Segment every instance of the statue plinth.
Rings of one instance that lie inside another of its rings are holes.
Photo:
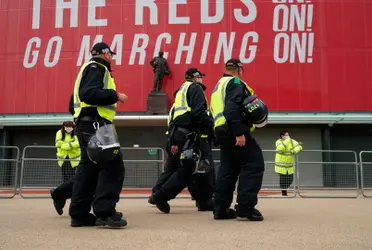
[[[148,94],[147,101],[147,114],[153,114],[164,115],[168,115],[168,97],[166,93],[162,91],[152,91]]]

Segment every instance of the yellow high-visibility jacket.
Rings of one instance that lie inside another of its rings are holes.
[[[57,154],[58,164],[61,168],[67,156],[69,157],[72,168],[74,168],[79,164],[81,152],[80,151],[80,147],[77,136],[72,137],[71,135],[66,133],[65,136],[64,140],[62,140],[62,134],[61,130],[58,130],[56,134],[55,143],[56,148],[57,146]]]
[[[293,174],[294,172],[294,159],[293,155],[302,151],[302,147],[296,140],[289,138],[284,140],[280,139],[279,138],[276,142],[276,146],[275,167],[275,171],[276,173],[285,175],[288,174]]]

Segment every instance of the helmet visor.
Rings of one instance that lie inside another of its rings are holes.
[[[103,150],[106,149],[116,147],[120,147],[120,145],[117,133],[115,128],[112,124],[108,124],[98,128],[96,132],[96,135],[97,139],[101,144],[101,146],[100,146]]]

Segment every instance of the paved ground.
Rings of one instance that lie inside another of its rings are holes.
[[[178,199],[171,202],[171,214],[162,214],[155,208],[146,203],[146,199],[122,199],[117,207],[123,212],[128,221],[128,226],[124,229],[115,230],[96,228],[73,228],[69,227],[70,221],[68,215],[59,216],[55,213],[50,199],[23,199],[16,197],[10,200],[0,200],[0,249],[10,250],[33,249],[44,249],[48,250],[61,249],[96,249],[105,250],[112,249],[139,250],[152,249],[173,250],[184,249],[201,250],[215,249],[254,249],[258,250],[275,249],[312,249],[317,250],[322,249],[363,250],[372,249],[372,199],[359,198],[355,199],[260,199],[258,207],[265,216],[264,222],[253,222],[233,220],[229,221],[214,221],[210,212],[197,212],[192,201],[188,199]]]

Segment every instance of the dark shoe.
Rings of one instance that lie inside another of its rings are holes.
[[[208,201],[210,202],[197,202],[196,206],[198,207],[198,211],[213,211],[214,207],[213,203],[211,202],[213,201]]]
[[[245,218],[251,221],[263,221],[264,219],[263,215],[260,212],[260,211],[254,208],[249,210],[245,210],[239,209],[239,206],[237,205],[235,205],[236,213],[237,211],[237,216],[241,218]]]
[[[167,214],[170,213],[170,206],[166,200],[156,199],[153,195],[151,196],[150,196],[152,200],[155,204],[158,209],[162,212]]]
[[[93,214],[89,214],[88,216],[83,219],[72,218],[71,221],[71,227],[94,227],[96,222],[96,218]]]
[[[220,220],[233,219],[237,218],[237,215],[235,210],[230,208],[228,208],[224,210],[215,210],[213,211],[214,215],[214,219],[216,220]]]
[[[152,205],[155,205],[155,203],[152,198],[152,196],[150,196],[148,200],[148,203]]]
[[[123,227],[127,226],[127,221],[122,218],[122,214],[119,212],[114,212],[111,216],[104,218],[102,218],[98,217],[95,223],[97,227],[98,226],[108,226],[112,228],[116,228]]]
[[[282,196],[288,196],[287,193],[287,191],[285,190],[282,191]]]
[[[117,214],[117,217],[118,215],[121,219],[123,216],[124,215],[120,212],[113,212]]]
[[[65,205],[66,201],[67,200],[59,200],[55,198],[54,193],[54,189],[51,189],[50,192],[51,196],[53,200],[53,204],[55,208],[55,209],[59,215],[62,215],[63,213],[63,209]]]

